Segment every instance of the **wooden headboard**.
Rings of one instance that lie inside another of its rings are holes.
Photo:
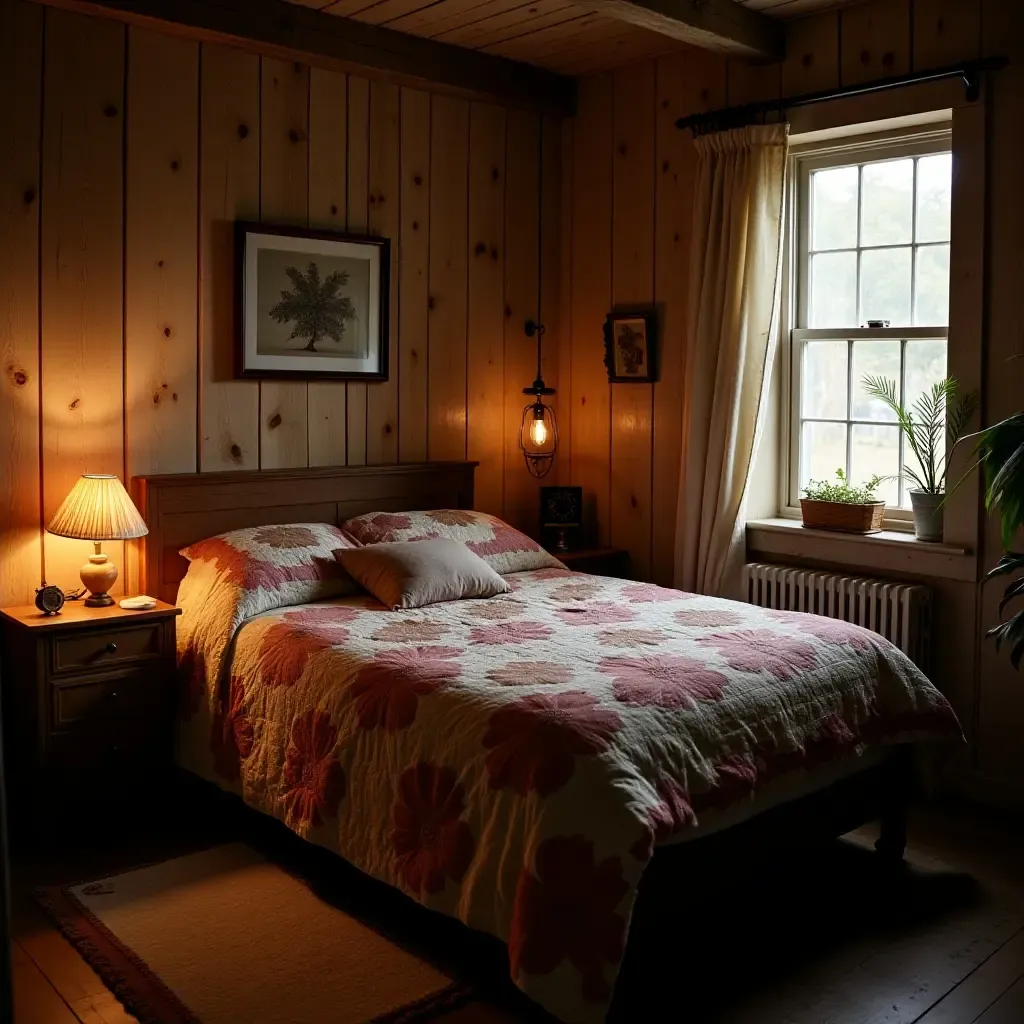
[[[410,511],[435,508],[473,508],[474,461],[433,463],[186,474],[135,477],[133,481],[133,497],[150,530],[139,548],[141,591],[173,604],[188,563],[177,551],[191,543],[230,530],[252,526],[305,522],[340,523],[354,516],[375,511]]]

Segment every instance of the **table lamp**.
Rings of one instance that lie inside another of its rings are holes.
[[[134,539],[147,535],[148,529],[117,475],[83,474],[75,484],[48,525],[47,532],[59,536],[93,541],[95,548],[94,553],[80,571],[81,581],[90,594],[83,603],[90,607],[103,607],[115,604],[108,592],[118,578],[118,569],[101,550],[102,541]]]

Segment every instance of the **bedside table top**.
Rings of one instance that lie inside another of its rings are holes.
[[[36,630],[51,630],[79,626],[121,626],[133,621],[141,621],[164,618],[181,614],[181,608],[158,601],[153,609],[131,611],[122,609],[116,604],[103,608],[86,607],[82,601],[68,601],[57,615],[45,615],[33,605],[16,606],[0,609],[0,617],[21,627]]]
[[[564,562],[576,559],[595,559],[620,556],[628,554],[628,549],[609,547],[594,547],[577,549],[565,552],[550,551],[554,556]]]

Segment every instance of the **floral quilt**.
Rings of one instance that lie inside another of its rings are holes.
[[[750,800],[769,782],[882,744],[961,736],[949,703],[900,651],[876,634],[831,619],[774,611],[655,587],[548,568],[508,575],[512,594],[392,612],[365,596],[273,609],[243,623],[218,680],[204,677],[209,631],[183,629],[179,655],[194,674],[180,745],[183,764],[409,896],[507,942],[514,983],[551,1012],[566,1021],[600,1021],[606,1014],[621,961],[638,884],[655,847],[672,841],[716,811]],[[206,614],[218,595],[191,593]]]

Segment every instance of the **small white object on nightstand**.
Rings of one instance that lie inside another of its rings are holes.
[[[158,602],[154,598],[144,595],[126,598],[119,601],[119,606],[125,610],[148,610],[154,608]]]

